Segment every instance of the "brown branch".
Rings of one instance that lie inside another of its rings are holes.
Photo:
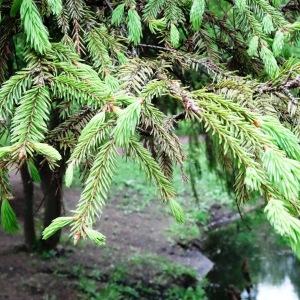
[[[295,113],[298,105],[298,98],[297,98],[289,91],[291,90],[300,87],[300,74],[293,79],[287,79],[285,83],[281,85],[277,86],[272,86],[272,83],[267,83],[263,84],[258,87],[258,94],[267,93],[275,93],[280,92],[287,96],[289,98],[288,111],[292,117]]]
[[[286,90],[288,90],[300,87],[300,76],[299,74],[296,78],[288,80],[282,85],[275,86],[270,83],[266,83],[259,85],[258,89],[258,93],[260,94],[264,93],[279,92],[277,91],[284,92],[284,94]]]
[[[300,87],[300,75],[297,76],[297,77],[292,80],[288,81],[284,86],[285,88],[290,89],[296,88]]]
[[[289,2],[282,6],[281,9],[282,12],[286,13],[292,11],[290,12],[295,12],[300,10],[300,2],[298,1],[289,1]]]

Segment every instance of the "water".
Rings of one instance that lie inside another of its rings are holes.
[[[231,300],[240,298],[234,298],[234,294],[241,294],[241,299],[254,300],[300,300],[300,263],[280,238],[276,235],[262,216],[246,218],[248,219],[244,222],[238,222],[223,229],[210,234],[206,243],[206,252],[211,260],[215,263],[214,267],[207,277],[208,281],[207,294],[209,300]],[[250,231],[245,224],[245,222],[251,227]]]

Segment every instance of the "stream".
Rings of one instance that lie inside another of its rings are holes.
[[[257,300],[300,300],[300,263],[280,238],[273,230],[264,218],[262,214],[256,212],[255,216],[249,216],[245,220],[236,222],[222,229],[209,233],[208,237],[205,243],[205,254],[214,262],[214,266],[211,271],[207,274],[206,278],[208,282],[206,290],[207,296],[209,300],[236,300],[240,299]],[[241,295],[239,299],[237,295]]]

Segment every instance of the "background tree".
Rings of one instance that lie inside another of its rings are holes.
[[[5,230],[13,231],[17,227],[14,214],[9,203],[10,195],[7,173],[11,165],[24,169],[25,182],[30,188],[30,181],[25,173],[27,167],[31,178],[39,176],[45,197],[44,244],[47,248],[55,247],[59,239],[59,230],[68,224],[75,242],[82,238],[88,238],[101,245],[106,238],[92,227],[105,202],[113,176],[117,169],[117,156],[122,155],[134,160],[158,189],[162,198],[169,206],[178,221],[184,220],[181,208],[175,200],[175,191],[172,185],[172,170],[175,165],[182,166],[185,156],[174,129],[178,122],[186,119],[194,136],[205,132],[210,165],[221,174],[225,174],[231,189],[235,192],[238,204],[243,204],[258,193],[264,197],[266,215],[276,230],[290,241],[294,248],[298,247],[300,224],[298,219],[300,183],[299,112],[297,108],[297,94],[300,83],[298,54],[294,49],[298,43],[300,25],[296,20],[298,16],[293,8],[298,2],[255,0],[217,1],[192,0],[165,0],[98,2],[77,0],[36,2],[32,0],[17,0],[12,3],[4,0],[1,5],[1,60],[2,82],[7,78],[0,91],[0,105],[5,145],[0,149],[1,179],[1,221]],[[71,184],[74,171],[77,167],[81,171],[84,187],[76,209],[71,215],[57,218],[49,225],[51,220],[61,214],[62,179],[65,173],[67,186]],[[197,147],[197,139],[191,139],[191,151]],[[31,201],[27,201],[27,210],[31,211]]]

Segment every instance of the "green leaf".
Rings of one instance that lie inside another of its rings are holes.
[[[31,87],[32,83],[31,72],[30,74],[30,69],[23,69],[17,73],[9,78],[2,86],[0,90],[0,117],[4,118],[11,115],[14,108],[14,105],[19,103],[19,101],[26,90]]]
[[[254,56],[258,56],[258,52],[259,38],[258,36],[253,36],[250,41],[249,43],[249,47],[247,51],[249,55],[249,56],[253,57]]]
[[[66,170],[65,177],[65,183],[67,187],[70,187],[72,183],[73,179],[74,169],[74,164],[70,163],[72,164],[69,164]]]
[[[260,56],[264,64],[267,74],[272,78],[276,77],[278,73],[279,69],[277,62],[272,52],[267,46],[263,45],[262,46],[260,52]]]
[[[0,147],[0,159],[3,159],[4,158],[11,153],[14,149],[14,147],[10,146],[6,146],[4,147]]]
[[[19,11],[21,6],[22,0],[13,0],[11,7],[10,14],[11,17],[16,17]]]
[[[148,20],[156,19],[163,8],[166,2],[166,0],[148,0],[145,6],[143,11],[144,13],[144,19],[150,21]]]
[[[7,199],[3,199],[2,201],[1,208],[1,224],[4,230],[9,233],[15,233],[19,228],[16,216],[8,200]]]
[[[273,42],[272,49],[275,57],[279,56],[281,53],[284,46],[284,33],[280,30],[278,30],[275,35]]]
[[[123,4],[120,4],[113,10],[111,22],[112,24],[117,25],[119,26],[122,22],[124,19],[124,15],[125,3],[121,3]]]
[[[121,52],[118,52],[117,54],[118,60],[120,64],[124,64],[128,62],[128,60],[125,54]]]
[[[271,15],[267,14],[266,14],[263,19],[262,21],[263,29],[266,34],[269,34],[273,32],[274,31],[274,27]]]
[[[156,34],[162,31],[167,27],[167,23],[165,18],[160,18],[162,19],[152,19],[148,21],[150,31],[154,34]]]
[[[247,0],[235,0],[235,7],[241,12],[245,11],[245,10],[247,6]]]
[[[244,182],[248,189],[252,191],[261,191],[261,186],[263,182],[262,176],[261,175],[256,168],[248,167],[246,170],[246,174]]]
[[[270,116],[262,116],[262,122],[261,126],[262,130],[272,138],[274,143],[287,154],[288,157],[296,160],[300,162],[300,147],[298,138],[287,128],[282,125],[277,118]]]
[[[138,99],[123,110],[120,110],[118,114],[119,114],[116,127],[115,128],[113,132],[116,142],[118,146],[124,146],[128,145],[130,138],[134,135],[136,127],[139,121],[141,110],[141,101],[142,100]]]
[[[298,243],[300,239],[300,220],[293,216],[291,214],[286,206],[282,201],[275,199],[270,199],[267,204],[264,210],[270,223],[279,234],[285,237],[288,237],[296,243]]]
[[[95,221],[95,217],[101,213],[111,184],[113,175],[116,169],[116,160],[117,154],[115,145],[113,140],[110,140],[102,145],[95,157],[94,162],[91,168],[82,193],[74,214],[74,222],[72,225],[72,231],[75,241],[79,238],[85,235],[84,229],[92,225]]]
[[[54,15],[59,16],[61,14],[62,10],[62,1],[60,0],[47,0],[48,5],[51,11]]]
[[[20,100],[20,104],[17,108],[12,121],[13,126],[12,135],[12,142],[15,143],[20,143],[20,144],[31,141],[36,141],[38,142],[44,139],[44,135],[47,130],[47,122],[49,119],[50,101],[50,97],[48,88],[41,86],[36,86],[26,92]]]
[[[120,90],[120,85],[118,79],[110,74],[107,74],[104,79],[104,80],[106,84],[106,85],[110,87],[111,91],[116,92],[119,90]]]
[[[271,181],[276,188],[283,196],[285,198],[291,201],[296,201],[298,198],[300,190],[300,183],[299,178],[294,174],[300,174],[296,171],[300,169],[300,163],[296,161],[288,159],[280,152],[269,148],[263,153],[262,160],[263,166],[267,173]]]
[[[105,236],[99,232],[90,228],[88,228],[84,230],[89,239],[93,241],[96,245],[100,246],[105,244],[105,240],[106,240]]]
[[[101,81],[99,77],[89,76],[93,78],[88,78],[87,74],[80,74],[80,70],[77,70],[77,76],[80,78],[75,78],[72,76],[60,75],[52,79],[52,91],[55,96],[64,98],[65,100],[70,101],[76,102],[80,105],[89,105],[93,107],[102,107],[106,100],[108,100],[111,96],[111,92],[105,84]],[[73,73],[76,75],[76,72]]]
[[[184,223],[184,213],[182,208],[178,202],[173,199],[170,199],[168,203],[172,213],[178,223]]]
[[[31,177],[34,182],[40,182],[41,178],[40,177],[39,172],[34,163],[32,159],[30,159],[27,161],[27,165],[28,171]]]
[[[205,10],[205,0],[193,0],[191,9],[190,14],[190,21],[194,30],[195,31],[199,30],[201,26],[202,21],[204,12]]]
[[[54,219],[49,226],[44,229],[42,235],[42,239],[45,240],[52,236],[53,235],[64,227],[70,224],[74,220],[73,217],[59,217],[55,219]]]
[[[49,35],[47,30],[42,21],[40,14],[36,5],[33,0],[23,0],[21,5],[20,12],[22,24],[26,35],[26,39],[30,46],[40,53],[43,54],[48,51],[51,47],[49,40]]]
[[[104,42],[99,34],[99,29],[92,29],[88,34],[86,39],[88,44],[88,49],[89,51],[94,64],[93,64],[96,69],[100,69],[100,68],[104,69],[104,73],[108,71],[106,70],[112,67],[112,61],[110,57],[110,55],[106,46]]]
[[[180,34],[176,26],[172,23],[170,29],[170,40],[171,44],[174,48],[178,48],[179,46],[180,38]]]
[[[94,153],[96,149],[97,149],[108,135],[109,131],[115,123],[113,122],[105,122],[105,112],[100,112],[93,117],[87,124],[82,131],[79,137],[78,142],[73,151],[69,160],[69,163],[73,163],[76,167],[81,162],[89,157],[88,156]]]
[[[128,18],[127,22],[128,32],[128,38],[131,43],[132,41],[134,45],[136,45],[140,43],[142,36],[142,26],[140,17],[137,11],[136,10],[131,8],[128,12]]]
[[[60,154],[56,149],[49,145],[44,143],[33,142],[29,144],[33,149],[33,150],[42,155],[47,159],[50,164],[55,165],[55,163],[59,161],[62,158]]]

